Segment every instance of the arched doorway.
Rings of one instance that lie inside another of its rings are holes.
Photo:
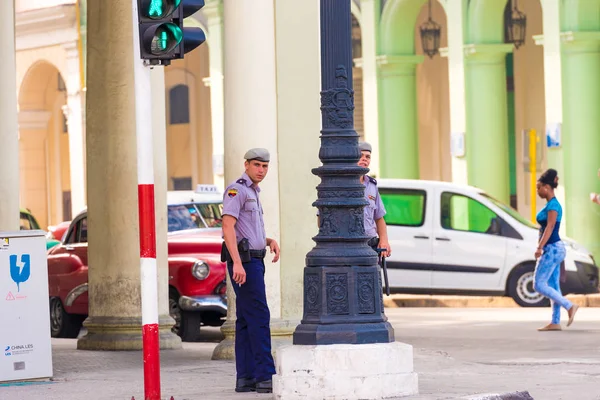
[[[518,8],[527,18],[525,43],[506,55],[506,77],[508,122],[509,134],[509,165],[510,201],[512,206],[526,216],[530,216],[532,203],[530,171],[524,162],[528,159],[528,147],[527,134],[531,129],[535,129],[540,140],[538,147],[537,169],[538,175],[548,162],[545,152],[544,137],[546,117],[545,113],[544,62],[544,47],[536,45],[535,37],[540,37],[543,33],[543,22],[542,7],[540,1],[521,1],[517,3],[508,0],[504,12],[505,42],[508,41],[507,27],[513,7],[516,3]],[[543,205],[537,200],[537,208]]]
[[[544,85],[543,71],[543,49],[536,48],[533,36],[542,33],[542,16],[540,3],[536,1],[520,2],[519,7],[527,16],[527,31],[525,45],[516,50],[513,43],[507,43],[506,29],[510,10],[514,5],[513,1],[491,2],[472,0],[468,7],[467,45],[468,49],[465,64],[467,134],[466,139],[469,184],[484,189],[493,196],[523,211],[532,200],[529,194],[529,172],[524,169],[524,132],[532,128],[541,132],[545,131]]]
[[[213,162],[210,90],[205,84],[210,75],[208,42],[187,54],[183,60],[175,60],[165,71],[166,105],[167,137],[167,162],[168,190],[191,190],[198,184],[213,184]]]
[[[429,57],[424,54],[420,32],[420,27],[429,19],[429,3],[425,2],[421,8],[415,26],[415,45],[416,54],[423,57],[423,62],[418,65],[416,73],[417,83],[417,103],[419,147],[419,179],[452,181],[450,145],[450,121],[449,88],[448,59],[439,54]],[[442,27],[440,42],[441,49],[447,47],[446,14],[440,2],[431,0],[431,18]]]
[[[18,98],[19,114],[19,132],[20,192],[21,206],[30,209],[44,230],[48,225],[71,219],[69,146],[67,122],[62,108],[66,105],[66,87],[64,79],[54,65],[46,61],[39,61],[29,68],[21,85]]]
[[[382,177],[420,179],[451,179],[451,167],[449,151],[449,124],[448,71],[447,60],[437,55],[431,59],[423,56],[419,26],[428,19],[429,3],[425,0],[390,0],[385,3],[381,19],[379,69],[380,169]],[[445,11],[437,1],[431,0],[432,18],[442,25],[440,46],[445,46],[447,33]]]

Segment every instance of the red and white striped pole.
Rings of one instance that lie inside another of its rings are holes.
[[[133,8],[133,29],[135,108],[136,131],[139,217],[141,294],[143,355],[144,371],[144,400],[161,400],[160,379],[160,364],[158,310],[158,283],[157,272],[154,185],[153,141],[152,128],[152,101],[150,68],[144,65],[139,56],[140,52],[139,41],[137,0],[132,0]]]

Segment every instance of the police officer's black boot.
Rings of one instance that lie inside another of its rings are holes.
[[[238,392],[249,392],[254,391],[256,390],[256,386],[255,381],[254,379],[243,378],[241,379],[237,379],[236,382],[236,386],[235,391]]]
[[[267,380],[265,381],[257,382],[256,385],[256,392],[259,393],[272,393],[272,380]]]

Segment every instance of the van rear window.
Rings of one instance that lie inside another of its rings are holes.
[[[418,227],[423,225],[425,217],[425,206],[426,192],[421,190],[393,189],[380,189],[380,195],[387,212],[384,219],[388,225],[403,226]]]

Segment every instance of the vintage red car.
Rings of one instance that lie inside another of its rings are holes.
[[[64,221],[54,225],[48,226],[48,231],[46,237],[48,240],[52,240],[61,241],[64,239],[63,237],[70,225],[71,221]]]
[[[221,326],[227,313],[225,276],[227,267],[220,261],[222,197],[217,193],[200,193],[188,191],[168,193],[168,219],[169,223],[168,244],[169,286],[169,310],[176,323],[172,329],[185,341],[196,341],[199,337],[201,325]],[[78,336],[83,321],[88,313],[87,211],[83,211],[73,219],[62,242],[48,252],[48,261],[51,331],[52,337],[73,338]]]

